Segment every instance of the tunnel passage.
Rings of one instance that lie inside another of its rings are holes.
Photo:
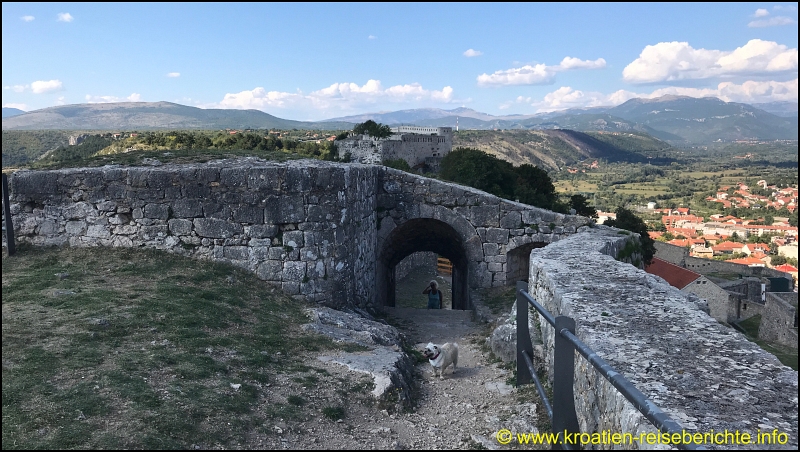
[[[407,221],[393,230],[385,240],[385,244],[378,257],[377,270],[377,287],[378,305],[394,307],[396,283],[395,278],[395,266],[408,255],[421,251],[431,251],[450,260],[453,264],[452,283],[452,308],[462,310],[471,308],[469,297],[468,274],[468,263],[463,239],[454,228],[442,221],[428,218],[421,218]]]
[[[506,253],[506,285],[514,285],[518,281],[528,281],[529,277],[530,254],[533,249],[542,248],[550,243],[545,242],[534,242],[521,245]]]

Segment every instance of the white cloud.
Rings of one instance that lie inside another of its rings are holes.
[[[756,10],[754,14],[754,17],[758,18],[759,17],[764,17],[769,15],[770,14],[768,10],[761,8],[760,8]]]
[[[560,64],[553,66],[549,66],[544,64],[526,65],[519,68],[514,68],[502,71],[497,71],[490,75],[485,73],[477,77],[478,86],[536,85],[553,83],[556,73],[568,70],[581,69],[598,69],[606,67],[606,61],[602,58],[593,61],[589,60],[581,60],[577,58],[565,57]]]
[[[748,23],[748,27],[753,28],[760,28],[777,26],[790,25],[796,23],[796,20],[785,16],[775,16],[768,19],[755,20]]]
[[[470,48],[463,53],[464,56],[469,57],[476,57],[484,54],[483,53],[483,52],[476,50]]]
[[[795,5],[776,5],[772,8],[775,10],[795,11],[797,11],[797,6]]]
[[[24,91],[25,89],[30,87],[30,85],[18,85],[8,86],[8,85],[3,87],[4,90],[12,90],[15,92],[20,93]]]
[[[23,103],[6,103],[1,106],[4,108],[13,108],[25,111],[29,110],[28,109],[27,105]]]
[[[57,80],[50,80],[48,81],[38,81],[32,82],[30,86],[33,93],[38,94],[54,91],[61,90],[63,86],[61,81]]]
[[[65,97],[63,96],[61,96],[57,99],[56,104],[57,105],[65,105],[66,103]]]
[[[798,101],[798,78],[787,82],[769,81],[746,81],[740,84],[729,82],[718,83],[717,88],[668,87],[640,93],[625,90],[621,90],[608,94],[599,92],[578,90],[565,86],[547,94],[540,100],[520,96],[513,100],[500,105],[500,109],[506,109],[515,104],[526,104],[535,108],[537,112],[545,112],[562,110],[570,108],[580,108],[602,106],[615,106],[634,98],[652,99],[666,95],[679,95],[699,98],[704,97],[716,97],[727,102],[758,103],[777,101]]]
[[[181,74],[178,72],[171,72],[166,74],[167,77],[174,78],[180,77]]]
[[[75,19],[74,18],[70,13],[59,13],[57,16],[57,21],[64,22],[71,22]]]
[[[137,93],[132,93],[131,95],[124,98],[122,98],[115,96],[95,96],[87,94],[85,97],[87,103],[106,103],[129,102],[141,102],[141,95]],[[63,98],[58,99],[62,100]]]
[[[369,35],[368,38],[369,40],[373,40],[377,39],[377,36],[371,35]]]
[[[743,46],[731,51],[695,49],[686,42],[665,42],[646,46],[638,58],[623,69],[623,80],[633,83],[652,83],[718,77],[728,77],[736,75],[765,75],[780,72],[797,71],[798,51],[772,41],[753,39]]]
[[[36,19],[34,18],[36,17],[29,15],[25,15],[27,16],[22,16],[21,19],[22,20],[26,22],[30,22]]]
[[[355,83],[335,83],[329,86],[306,94],[301,91],[293,92],[268,91],[262,87],[235,93],[227,93],[221,102],[206,107],[217,108],[270,110],[277,109],[300,111],[307,113],[311,111],[328,114],[337,114],[367,107],[373,107],[377,104],[405,104],[417,102],[428,102],[449,103],[455,101],[452,87],[446,86],[440,90],[430,90],[417,83],[397,85],[384,88],[379,80],[369,80],[361,86]]]

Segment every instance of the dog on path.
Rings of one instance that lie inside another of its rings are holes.
[[[443,379],[443,374],[446,368],[451,365],[453,369],[452,373],[455,373],[458,361],[458,347],[457,343],[446,343],[442,345],[436,345],[432,343],[428,343],[423,353],[423,354],[429,361],[433,369],[434,377],[438,375],[440,379]]]

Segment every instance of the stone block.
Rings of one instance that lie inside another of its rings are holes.
[[[491,228],[486,229],[486,242],[496,243],[501,244],[508,244],[509,231],[507,229]]]
[[[185,219],[172,219],[168,221],[169,231],[174,235],[187,235],[191,233],[193,224],[192,225],[192,221]]]
[[[297,223],[305,220],[305,208],[302,195],[289,195],[280,197],[274,196],[267,197],[264,215],[265,223],[276,224]]]
[[[487,267],[490,272],[501,272],[503,269],[503,264],[501,263],[489,263],[488,262]]]
[[[485,256],[493,256],[497,255],[499,251],[499,247],[498,244],[494,243],[484,243],[483,246],[483,251]]]
[[[282,238],[284,246],[289,246],[293,248],[298,248],[304,246],[304,233],[301,231],[288,231],[284,233]]]
[[[209,197],[211,193],[210,187],[204,183],[187,183],[181,188],[182,192],[184,198],[195,199],[200,199]]]
[[[198,199],[176,199],[172,204],[172,216],[176,218],[194,218],[203,216],[203,203]]]
[[[173,179],[175,175],[174,171],[170,170],[152,170],[148,171],[146,183],[147,183],[147,187],[162,190],[173,185]]]
[[[152,203],[150,204],[146,204],[144,208],[144,217],[147,218],[162,220],[167,220],[169,217],[169,206],[166,204],[156,204]]]
[[[279,260],[268,260],[258,265],[256,274],[260,279],[270,281],[280,281],[282,278],[283,263]]]
[[[42,221],[38,227],[38,234],[47,236],[52,235],[58,232],[58,224],[53,220],[47,219]]]
[[[86,236],[94,238],[109,238],[111,235],[107,227],[100,225],[91,225],[87,227]]]
[[[224,246],[223,256],[227,259],[236,260],[249,260],[249,251],[248,247],[244,246]]]
[[[291,295],[295,295],[300,294],[300,288],[299,290],[300,283],[296,282],[282,282],[281,284],[281,288],[284,293]]]
[[[105,212],[112,212],[116,211],[117,205],[118,204],[114,201],[105,201],[97,203],[96,207],[98,211]]]
[[[278,232],[278,227],[274,225],[269,224],[265,225],[260,224],[258,225],[253,225],[249,227],[249,233],[250,237],[255,238],[272,238],[276,236]]]
[[[240,205],[240,206],[232,208],[232,218],[234,222],[256,224],[262,224],[264,220],[264,211],[262,208],[246,205]]]
[[[65,226],[65,230],[68,235],[78,236],[79,235],[83,235],[87,229],[87,225],[85,221],[68,221]]]
[[[143,226],[141,229],[141,237],[144,239],[153,239],[166,237],[168,233],[168,229],[167,225],[154,225],[150,226]]]
[[[230,187],[246,187],[247,183],[248,169],[244,168],[221,168],[219,175],[219,181],[221,186]]]
[[[283,281],[288,281],[299,282],[303,280],[306,276],[306,263],[304,262],[293,261],[283,262]]]
[[[197,234],[201,237],[225,239],[242,233],[242,226],[237,224],[233,224],[225,221],[211,218],[198,218],[193,221],[194,227]]]

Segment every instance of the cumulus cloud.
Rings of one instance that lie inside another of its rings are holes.
[[[661,88],[650,92],[636,92],[625,90],[619,90],[608,94],[600,92],[578,90],[571,87],[565,86],[547,94],[540,100],[521,96],[500,106],[501,109],[506,109],[513,105],[528,105],[535,108],[537,112],[546,112],[562,110],[572,108],[581,108],[601,106],[615,106],[634,98],[652,99],[666,95],[679,95],[699,98],[704,97],[716,97],[727,102],[757,103],[779,101],[798,101],[798,78],[787,82],[771,81],[746,81],[740,84],[729,82],[719,83],[716,88],[670,87]]]
[[[785,16],[776,16],[766,19],[761,19],[752,21],[748,23],[748,27],[753,28],[760,28],[777,26],[790,25],[796,23],[796,20]]]
[[[6,103],[1,106],[4,108],[13,108],[25,111],[27,111],[28,108],[26,104],[22,103]]]
[[[536,85],[547,84],[553,83],[556,74],[561,71],[580,69],[598,69],[606,67],[606,61],[602,58],[593,61],[589,60],[581,60],[577,58],[570,57],[566,57],[557,65],[549,66],[544,64],[526,65],[519,68],[497,71],[490,75],[485,73],[477,77],[478,86]]]
[[[63,86],[61,80],[51,80],[47,81],[38,81],[32,82],[30,86],[33,93],[38,94],[60,90],[61,90]]]
[[[59,13],[57,16],[57,21],[64,22],[71,22],[75,19],[74,18],[70,13]]]
[[[180,77],[180,73],[178,72],[170,72],[166,74],[166,76],[172,78],[176,78]]]
[[[452,87],[446,86],[440,90],[430,90],[417,83],[399,85],[384,87],[379,80],[369,80],[361,86],[356,83],[334,83],[327,87],[307,93],[301,91],[293,92],[268,91],[262,87],[235,93],[226,93],[221,102],[208,107],[238,109],[279,109],[304,111],[314,110],[318,112],[332,110],[336,113],[382,104],[405,104],[417,102],[430,102],[449,103],[455,101]]]
[[[742,75],[765,75],[783,72],[798,71],[798,48],[791,49],[784,45],[780,45],[775,42],[753,39],[743,46],[731,51],[695,49],[686,42],[665,42],[646,46],[638,58],[623,69],[623,80],[633,83],[652,83]]]
[[[27,16],[22,16],[21,19],[22,20],[26,22],[30,22],[36,19],[34,18],[36,17],[29,15],[25,15]]]
[[[369,40],[373,40],[377,39],[377,36],[371,35],[369,35],[368,38]]]
[[[470,48],[463,53],[464,56],[469,57],[476,57],[484,54],[483,53],[483,52],[476,50]]]
[[[760,8],[756,10],[754,14],[754,17],[758,18],[759,17],[764,17],[769,15],[770,14],[768,10],[761,8]]]
[[[87,103],[106,103],[129,102],[141,102],[141,95],[137,93],[133,93],[125,98],[121,98],[116,96],[95,96],[87,94],[85,97]]]

